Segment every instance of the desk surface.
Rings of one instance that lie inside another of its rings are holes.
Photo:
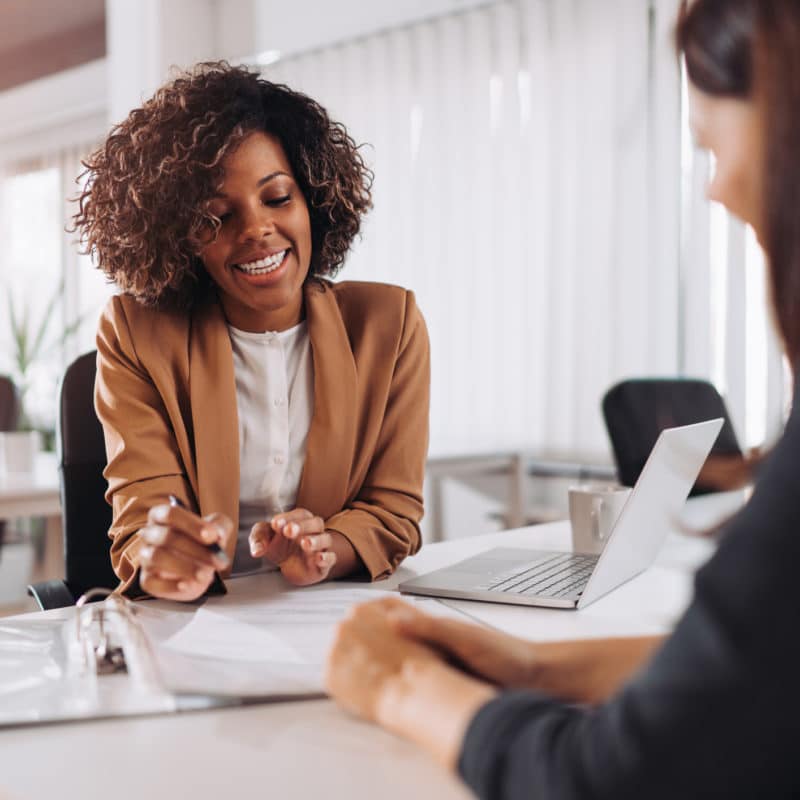
[[[30,473],[7,473],[0,470],[0,520],[31,516],[54,516],[60,514],[60,494],[57,457],[52,453],[39,453],[36,458],[34,471]]]
[[[384,800],[467,798],[471,796],[456,778],[444,773],[421,751],[381,730],[346,716],[329,701],[284,703],[147,718],[134,718],[0,731],[0,798],[18,800],[48,797],[80,798],[90,800],[191,797],[200,800],[230,796],[237,800],[256,796],[350,798],[381,796]],[[713,546],[705,540],[671,535],[652,569],[582,611],[547,610],[456,601],[447,603],[477,619],[531,639],[578,638],[668,631],[690,598],[692,571],[710,555]],[[375,585],[375,589],[392,589],[398,581],[446,565],[493,545],[569,549],[569,524],[561,522],[426,546],[416,557],[408,559],[392,579]],[[690,502],[688,524],[701,528],[739,502],[735,497]],[[239,580],[281,580],[277,575],[261,576]],[[236,596],[237,581],[231,581],[231,595]]]

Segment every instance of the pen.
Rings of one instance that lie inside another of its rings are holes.
[[[207,549],[221,562],[224,568],[228,566],[231,561],[225,552],[217,542],[206,545]],[[168,496],[170,506],[174,507],[185,508],[184,503],[176,496],[170,493]]]

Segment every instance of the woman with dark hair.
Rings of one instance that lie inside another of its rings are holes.
[[[88,181],[74,222],[99,266],[123,292],[107,305],[97,331],[96,408],[106,436],[108,495],[113,508],[111,559],[125,592],[186,601],[223,586],[219,578],[279,568],[290,584],[305,585],[346,575],[382,578],[419,547],[423,473],[428,431],[429,351],[425,326],[412,293],[394,286],[328,280],[337,273],[371,203],[371,176],[349,134],[310,98],[226,63],[211,63],[179,76],[112,130],[103,146],[86,161]]]
[[[447,768],[457,770],[478,796],[489,798],[719,798],[800,797],[800,773],[795,764],[800,733],[800,647],[793,633],[800,613],[796,584],[800,553],[800,496],[797,490],[800,444],[800,404],[796,399],[783,437],[762,466],[750,503],[727,525],[717,552],[697,574],[693,601],[671,636],[666,639],[538,645],[456,621],[431,618],[396,600],[361,606],[341,626],[329,660],[327,681],[331,693],[344,707],[424,746]],[[799,0],[697,0],[682,9],[676,39],[691,81],[691,123],[699,145],[715,153],[717,169],[707,193],[753,227],[768,255],[772,305],[787,353],[796,369],[800,355],[800,23]]]

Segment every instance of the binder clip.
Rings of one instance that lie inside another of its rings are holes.
[[[109,589],[97,588],[88,591],[79,598],[76,604],[76,629],[77,643],[83,658],[83,669],[98,675],[105,675],[128,671],[123,647],[116,635],[116,630],[122,625],[133,623],[133,610],[129,601],[125,598]],[[104,601],[94,606],[87,605],[93,600],[105,596]]]

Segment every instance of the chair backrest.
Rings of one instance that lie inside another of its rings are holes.
[[[21,411],[21,406],[19,394],[12,380],[6,376],[0,375],[0,431],[10,431],[15,430],[18,424]]]
[[[715,455],[741,455],[741,451],[723,399],[713,385],[707,381],[692,379],[653,379],[624,380],[610,388],[603,398],[602,408],[616,463],[620,482],[628,487],[634,485],[661,431],[665,428],[691,424],[718,417],[724,418],[724,425],[711,452]],[[695,485],[692,495],[707,493],[708,489]]]
[[[102,474],[106,464],[106,454],[102,428],[94,409],[94,388],[96,369],[96,350],[78,357],[67,369],[61,382],[59,423],[60,475],[66,578],[67,585],[75,598],[94,586],[113,588],[119,584],[110,564],[110,542],[108,534],[112,519],[111,509],[103,497],[108,484]]]

